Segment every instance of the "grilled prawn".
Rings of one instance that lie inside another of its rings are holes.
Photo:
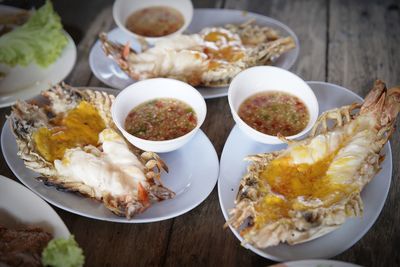
[[[228,85],[232,78],[241,71],[253,66],[270,64],[281,55],[295,47],[295,41],[290,37],[280,37],[277,31],[270,28],[256,25],[253,20],[240,25],[228,25],[221,27],[205,28],[199,34],[183,35],[178,35],[158,41],[154,47],[148,48],[144,45],[140,54],[130,48],[129,44],[123,45],[111,42],[104,33],[100,34],[103,51],[118,63],[121,69],[134,79],[139,80],[158,77],[172,78],[184,81],[194,86],[203,86],[216,87]]]
[[[263,248],[281,243],[295,244],[311,240],[332,231],[344,223],[347,217],[360,216],[363,211],[363,204],[360,193],[364,187],[378,172],[383,158],[380,152],[393,131],[396,118],[400,109],[400,86],[387,90],[383,81],[377,81],[362,105],[354,104],[325,112],[319,118],[310,136],[306,140],[289,142],[287,150],[247,157],[252,163],[248,168],[247,174],[242,178],[234,209],[230,211],[230,218],[227,223],[240,230],[245,241],[259,248]],[[334,126],[328,127],[327,120],[334,120]]]
[[[13,106],[10,118],[12,130],[15,136],[19,150],[18,155],[23,159],[26,166],[41,175],[40,179],[47,185],[53,185],[60,189],[81,193],[82,195],[102,201],[106,207],[116,214],[130,218],[136,214],[142,212],[150,206],[151,202],[172,198],[175,194],[163,186],[158,178],[162,169],[168,169],[162,161],[155,153],[141,151],[129,145],[116,129],[112,120],[110,110],[114,97],[104,92],[88,90],[79,90],[62,84],[42,93],[50,104],[40,106],[34,103],[18,102]]]

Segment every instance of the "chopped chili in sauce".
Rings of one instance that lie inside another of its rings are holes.
[[[253,128],[263,133],[276,136],[279,133],[285,136],[289,136],[294,135],[302,131],[307,125],[309,121],[309,113],[307,108],[303,102],[296,96],[286,93],[274,91],[270,91],[266,92],[258,93],[249,97],[240,105],[238,114],[241,119]]]
[[[126,22],[126,27],[131,31],[139,35],[149,37],[158,37],[168,35],[173,33],[180,29],[184,24],[184,18],[182,14],[177,10],[171,7],[165,6],[154,6],[141,9],[132,13],[128,18]]]
[[[135,136],[143,139],[156,141],[169,140],[185,135],[196,127],[197,123],[197,117],[194,110],[187,104],[179,100],[171,98],[159,98],[157,99],[151,100],[141,104],[131,110],[125,120],[125,127],[126,131]]]

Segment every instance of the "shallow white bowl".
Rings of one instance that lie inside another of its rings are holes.
[[[186,144],[196,133],[204,121],[207,109],[204,99],[196,89],[185,83],[174,79],[156,78],[137,82],[129,86],[120,92],[116,98],[112,106],[112,117],[115,124],[129,142],[142,150],[156,152],[167,152],[175,150]],[[124,125],[125,120],[129,112],[135,107],[144,102],[151,100],[157,98],[174,98],[183,101],[193,108],[197,117],[197,126],[190,132],[180,137],[174,139],[162,141],[154,141],[142,139],[134,136],[130,134],[125,130]]]
[[[148,0],[144,1],[124,0],[116,0],[113,6],[113,16],[114,20],[120,29],[122,29],[124,32],[133,37],[137,37],[139,36],[145,38],[147,42],[151,43],[151,44],[162,38],[180,33],[186,29],[189,25],[192,19],[193,15],[193,6],[190,0]],[[150,37],[142,36],[138,35],[127,29],[125,25],[128,18],[132,13],[136,11],[151,6],[166,6],[171,7],[179,11],[183,15],[184,19],[184,23],[182,27],[178,30],[172,34],[160,37]]]
[[[282,144],[281,140],[275,136],[265,134],[254,129],[248,125],[239,117],[238,112],[241,103],[249,97],[257,93],[265,91],[279,91],[288,93],[296,96],[302,100],[307,107],[310,115],[310,119],[305,129],[296,135],[285,137],[288,139],[292,139],[300,137],[306,134],[312,127],[315,123],[318,117],[318,104],[316,96],[306,82],[296,75],[286,70],[271,66],[258,66],[243,71],[236,76],[232,81],[228,90],[228,99],[232,115],[235,121],[243,132],[251,138],[256,141],[267,144]]]

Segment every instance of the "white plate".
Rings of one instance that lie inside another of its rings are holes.
[[[207,136],[200,129],[191,141],[178,150],[172,152],[159,154],[161,158],[165,161],[169,169],[169,173],[163,173],[161,177],[164,185],[176,193],[175,198],[156,203],[149,207],[144,213],[140,214],[129,220],[125,218],[117,216],[107,209],[100,202],[71,193],[58,191],[53,187],[49,187],[38,181],[35,178],[38,174],[26,168],[23,162],[17,155],[17,146],[13,135],[9,125],[10,122],[8,118],[3,127],[1,137],[2,151],[7,164],[19,180],[34,192],[52,204],[67,211],[91,218],[108,221],[130,223],[141,223],[159,221],[175,217],[185,213],[196,207],[210,194],[216,183],[218,177],[219,167],[218,157],[214,148]],[[115,94],[115,90],[100,89]]]
[[[64,223],[55,211],[42,199],[23,186],[9,178],[0,175],[0,225],[14,229],[30,226],[39,227],[50,233],[57,238],[69,238],[70,233]]]
[[[349,248],[362,238],[374,223],[381,211],[385,202],[391,182],[392,172],[392,155],[389,142],[383,149],[383,153],[386,157],[381,166],[381,170],[376,176],[364,189],[361,194],[364,204],[364,213],[362,217],[348,219],[345,224],[338,229],[320,238],[302,244],[291,246],[284,244],[269,248],[263,249],[258,249],[248,244],[244,246],[263,257],[278,261],[284,261],[305,259],[326,258],[332,257],[344,251]],[[228,219],[228,210],[233,208],[240,180],[246,171],[247,163],[242,159],[248,155],[273,151],[283,149],[287,145],[266,145],[250,140],[236,125],[232,130],[227,140],[222,153],[220,167],[220,173],[218,183],[219,200],[225,219]],[[342,87],[332,84],[321,82],[307,82],[313,90],[319,102],[319,109],[320,113],[330,109],[356,102],[361,102],[362,98],[350,91]],[[240,241],[243,240],[237,231],[231,228],[233,232]]]
[[[271,27],[278,30],[284,36],[290,36],[295,40],[296,48],[284,54],[275,61],[273,65],[286,69],[289,69],[295,62],[299,53],[299,42],[297,37],[292,30],[281,22],[265,16],[253,13],[236,10],[222,9],[195,9],[193,19],[186,32],[191,33],[195,33],[206,27],[215,26],[222,26],[231,23],[237,24],[245,22],[251,19],[256,19],[257,24]],[[104,83],[116,89],[123,89],[136,81],[126,75],[113,60],[107,57],[101,49],[100,41],[97,41],[90,51],[89,60],[90,67],[95,76]],[[131,47],[135,50],[140,50],[140,46],[137,40],[127,35],[118,27],[108,33],[108,37],[112,40],[122,43],[130,41]],[[228,87],[212,88],[198,87],[199,92],[207,99],[226,96]]]
[[[49,87],[49,84],[54,84],[63,80],[71,71],[75,63],[77,52],[76,47],[70,35],[66,32],[64,32],[68,40],[68,43],[60,56],[54,63],[46,68],[42,68],[33,63],[25,67],[17,66],[11,69],[3,65],[2,67],[10,71],[9,75],[4,80],[0,80],[0,108],[12,105],[16,100],[25,100],[31,98],[36,95],[41,91]],[[0,14],[4,12],[14,12],[22,9],[0,5]],[[13,89],[12,93],[8,92],[10,88]],[[7,89],[7,92],[1,92]]]
[[[304,260],[300,261],[294,261],[282,263],[280,264],[272,265],[269,267],[361,267],[361,266],[350,263],[342,262],[343,261],[325,260]]]

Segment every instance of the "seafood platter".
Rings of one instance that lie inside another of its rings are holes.
[[[53,205],[79,215],[99,220],[128,223],[146,223],[169,219],[190,211],[206,199],[218,181],[219,200],[226,223],[220,228],[230,228],[243,246],[264,257],[279,261],[332,257],[344,251],[360,239],[374,223],[383,207],[390,186],[392,162],[389,140],[393,132],[400,107],[400,87],[388,88],[383,81],[377,79],[365,99],[340,86],[321,82],[307,82],[288,70],[298,56],[299,42],[292,30],[278,21],[253,13],[225,10],[227,16],[215,16],[216,10],[206,9],[193,10],[190,0],[179,6],[174,0],[165,6],[155,5],[156,1],[137,3],[131,1],[117,0],[114,5],[113,16],[119,27],[107,33],[99,31],[99,39],[92,48],[89,60],[93,72],[100,80],[116,89],[72,86],[62,82],[56,83],[32,98],[15,101],[1,134],[2,151],[6,161],[17,178],[32,191]],[[236,124],[226,142],[219,162],[214,146],[200,128],[206,118],[207,108],[206,98],[227,96],[232,116]],[[0,47],[14,38],[12,29],[5,42],[0,38]],[[332,239],[339,245],[332,248]],[[84,264],[79,251],[79,263]],[[45,8],[52,8],[48,1]]]
[[[220,205],[228,226],[245,247],[261,256],[279,261],[315,258],[330,258],[343,252],[353,245],[366,234],[378,217],[383,207],[390,187],[392,174],[392,156],[390,144],[377,141],[379,154],[372,151],[371,141],[359,147],[368,131],[363,130],[347,139],[356,142],[341,147],[325,166],[323,160],[314,160],[328,155],[333,144],[340,145],[339,138],[343,134],[342,130],[357,124],[357,117],[381,116],[381,113],[369,113],[364,103],[363,112],[354,113],[349,111],[364,102],[361,97],[342,87],[324,82],[307,82],[317,97],[321,114],[314,127],[316,135],[311,131],[310,135],[297,141],[289,140],[289,144],[271,145],[261,143],[251,138],[236,125],[232,130],[226,142],[221,156],[218,189]],[[353,160],[358,160],[362,150],[367,151],[366,157],[376,157],[372,160],[361,161],[362,168],[355,165]],[[287,175],[281,174],[270,180],[267,175],[275,172],[288,171]],[[375,88],[369,97],[376,99],[380,88]],[[343,119],[340,123],[323,122],[327,120]],[[326,169],[323,176],[317,173],[323,165]],[[383,93],[380,97],[378,105],[382,105],[383,99],[387,93]],[[374,160],[379,165],[378,169],[370,165]],[[343,116],[334,116],[331,112],[340,112]],[[350,120],[344,118],[348,110],[350,115]],[[298,154],[302,160],[297,162]],[[384,126],[382,132],[389,129]],[[266,231],[265,235],[257,231]],[[352,186],[359,187],[353,191]],[[324,179],[339,179],[328,181]],[[376,86],[381,87],[380,81]]]
[[[269,61],[273,61],[272,65],[286,69],[290,69],[296,61],[300,50],[300,46],[297,36],[289,27],[274,19],[254,13],[237,10],[195,9],[191,23],[182,35],[172,36],[166,40],[161,40],[154,46],[149,47],[148,43],[131,37],[118,27],[103,35],[92,48],[89,57],[89,63],[92,71],[99,80],[113,88],[123,89],[137,80],[158,75],[187,81],[195,86],[206,99],[227,96],[229,81],[240,71],[251,66],[270,64]],[[110,56],[104,57],[105,52]],[[152,58],[156,60],[149,62]],[[129,47],[125,46],[129,43]]]

